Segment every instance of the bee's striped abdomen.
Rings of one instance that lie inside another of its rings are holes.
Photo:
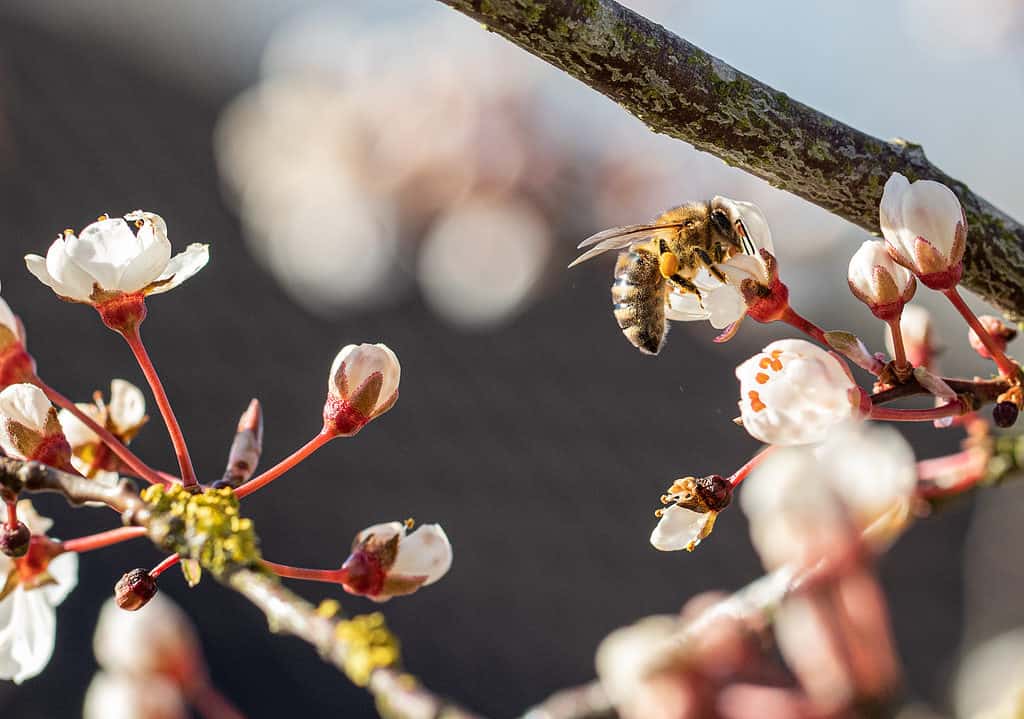
[[[658,354],[663,344],[667,328],[665,316],[665,280],[659,269],[658,254],[643,247],[634,247],[619,253],[614,272],[615,279],[611,288],[614,315],[625,336],[636,347],[647,354]]]

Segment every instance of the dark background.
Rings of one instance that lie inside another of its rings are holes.
[[[236,219],[223,203],[209,143],[223,97],[192,96],[72,35],[52,35],[0,13],[0,274],[4,296],[24,321],[43,377],[78,400],[118,375],[143,384],[129,354],[86,307],[62,304],[24,270],[22,255],[42,251],[63,227],[81,228],[103,211],[118,215],[141,206],[165,217],[176,251],[195,241],[211,243],[210,266],[174,293],[153,298],[143,332],[190,443],[196,467],[207,480],[220,475],[236,419],[252,395],[262,399],[266,418],[265,467],[291,451],[317,430],[328,367],[337,349],[349,342],[385,340],[403,360],[401,398],[395,409],[354,439],[335,442],[287,478],[246,501],[269,559],[306,566],[338,566],[354,533],[372,523],[407,517],[442,522],[456,549],[453,571],[436,586],[382,607],[403,643],[408,668],[433,688],[491,716],[512,716],[559,687],[591,678],[593,649],[605,633],[646,613],[675,611],[688,596],[710,588],[737,589],[759,573],[739,510],[724,514],[713,537],[694,554],[659,554],[646,543],[658,497],[674,476],[731,471],[757,449],[753,440],[729,422],[735,407],[734,365],[777,330],[747,327],[738,345],[713,346],[708,326],[678,327],[658,361],[638,355],[621,339],[607,306],[607,268],[561,275],[546,297],[514,322],[494,334],[461,334],[446,327],[413,298],[386,310],[327,322],[299,311],[247,255]],[[160,586],[184,606],[198,624],[215,683],[251,716],[373,716],[372,702],[298,640],[271,636],[259,611],[209,580],[190,592],[173,571]],[[959,636],[961,610],[960,549],[969,513],[964,502],[913,530],[881,564],[912,695],[939,699]],[[0,712],[6,717],[75,717],[95,666],[89,643],[98,609],[123,571],[160,560],[142,541],[82,557],[80,586],[59,609],[57,654],[44,674],[20,687],[0,686]],[[65,538],[115,526],[114,518],[100,511],[72,510],[44,497],[39,508],[57,519],[54,532]],[[157,418],[136,441],[136,450],[157,465],[173,467],[173,455]],[[377,608],[327,585],[295,585],[312,600],[335,595],[352,612]],[[955,437],[927,434],[933,450],[955,446]],[[577,238],[564,236],[557,263],[567,259]]]

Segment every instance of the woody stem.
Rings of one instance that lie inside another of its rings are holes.
[[[339,569],[328,570],[293,567],[289,565],[280,564],[266,560],[261,560],[264,567],[280,577],[330,583],[338,583],[346,573]]]
[[[193,487],[198,484],[185,439],[161,381],[142,341],[138,325],[121,330],[122,335],[131,349],[150,386],[159,409],[169,433],[180,468],[183,487]]]
[[[144,527],[136,527],[123,527],[95,534],[64,541],[60,543],[61,551],[66,552],[74,552],[81,553],[98,549],[136,538],[144,536],[148,530]]]
[[[1002,375],[1008,378],[1017,376],[1018,368],[1008,359],[1003,351],[980,322],[975,314],[967,305],[955,286],[943,292],[978,337],[992,358]]]
[[[322,431],[288,457],[235,490],[236,497],[242,498],[258,490],[292,469],[311,455],[336,436]]]
[[[37,377],[33,381],[54,404],[66,410],[84,424],[99,437],[102,442],[138,476],[149,483],[168,486],[169,482],[160,476],[122,443],[108,430],[79,408],[76,404]]]

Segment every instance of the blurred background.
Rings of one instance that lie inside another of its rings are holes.
[[[180,291],[154,299],[144,332],[203,476],[219,477],[239,412],[256,395],[266,409],[265,467],[287,454],[317,430],[327,368],[345,343],[385,340],[403,360],[402,395],[396,409],[353,440],[333,443],[293,474],[247,501],[269,560],[334,568],[359,528],[407,516],[444,525],[456,548],[454,569],[442,583],[383,607],[403,643],[407,666],[430,686],[494,717],[511,717],[557,688],[593,677],[593,650],[605,633],[646,613],[672,611],[700,590],[737,588],[760,573],[738,510],[722,516],[715,533],[694,555],[657,553],[647,542],[658,497],[675,476],[731,472],[757,449],[736,426],[734,365],[785,331],[749,323],[730,344],[714,345],[707,324],[676,325],[660,358],[641,356],[623,339],[610,312],[611,256],[566,272],[577,242],[601,228],[647,220],[673,204],[720,194],[753,201],[765,209],[795,306],[826,327],[850,329],[879,349],[882,329],[845,289],[845,264],[866,233],[670,138],[655,136],[619,107],[433,0],[270,1],[6,0],[0,6],[0,269],[4,296],[24,320],[44,378],[79,401],[117,376],[143,383],[126,350],[82,307],[61,304],[23,269],[22,254],[45,249],[57,231],[141,207],[164,215],[176,250],[194,241],[211,243],[212,264]],[[627,3],[733,65],[869,133],[921,142],[934,162],[1013,215],[1024,216],[1018,178],[1024,150],[1016,140],[1024,99],[1020,37],[1024,5],[1011,0],[910,0],[839,3],[650,0]],[[1002,550],[1023,537],[1024,492],[1009,485],[957,504],[912,530],[881,563],[912,699],[949,709],[958,651],[1024,623],[1024,571]],[[160,586],[183,605],[200,628],[215,683],[251,716],[374,716],[371,701],[296,640],[271,636],[257,610],[209,580],[191,592],[170,572]],[[57,652],[47,672],[19,687],[0,685],[0,712],[9,717],[75,717],[95,666],[89,644],[99,608],[124,570],[157,562],[156,550],[140,543],[82,557],[81,585],[60,608]],[[949,308],[921,296],[939,321],[945,369],[964,376],[988,370],[969,350]],[[109,528],[109,517],[43,500],[61,537]],[[155,421],[135,442],[140,455],[161,466],[174,466],[169,443]],[[955,450],[960,435],[926,430],[910,433],[922,457]],[[373,608],[328,586],[295,584],[311,600],[336,595],[351,612]]]

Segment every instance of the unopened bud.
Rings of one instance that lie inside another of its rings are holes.
[[[70,462],[71,449],[60,424],[57,413],[43,392],[35,385],[23,383],[9,386],[0,393],[0,446],[7,455],[18,459],[38,461],[59,469],[72,470]]]
[[[25,523],[19,521],[16,527],[11,527],[5,523],[0,530],[0,552],[9,557],[22,557],[27,553],[30,546],[32,534],[30,530]]]
[[[888,254],[885,243],[875,240],[867,240],[853,256],[848,266],[848,282],[851,292],[870,309],[875,316],[884,321],[893,321],[899,317],[904,305],[912,298],[916,290],[916,281],[913,275],[908,269],[897,264]]]
[[[146,569],[138,568],[125,573],[115,586],[115,599],[117,604],[122,610],[135,611],[146,605],[156,594],[158,590],[156,581]]]
[[[328,383],[328,395],[324,408],[324,431],[333,435],[348,436],[355,434],[369,421],[389,410],[397,400],[400,377],[400,364],[394,352],[384,344],[365,344],[349,345],[342,349],[333,362]]]
[[[1003,323],[999,318],[989,315],[982,315],[977,318],[982,326],[988,333],[1000,351],[1005,352],[1007,344],[1017,336],[1017,330]],[[971,329],[968,336],[971,347],[982,357],[986,359],[992,359],[991,354],[975,331]]]
[[[1001,428],[1007,428],[1014,425],[1019,415],[1019,408],[1014,402],[1008,401],[1001,401],[996,404],[993,409],[992,415],[994,424]]]
[[[239,421],[234,439],[230,449],[227,467],[221,480],[214,484],[215,489],[226,486],[237,488],[250,479],[255,470],[261,456],[263,436],[263,421],[261,405],[257,399],[253,399]]]

